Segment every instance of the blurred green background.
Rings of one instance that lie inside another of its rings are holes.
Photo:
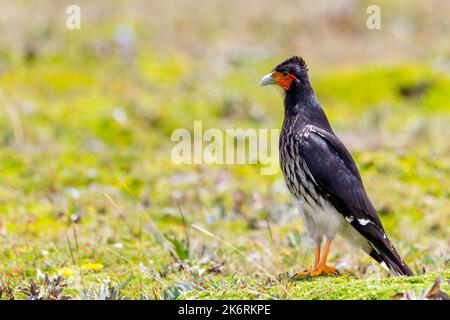
[[[397,297],[400,293],[418,297],[438,278],[450,278],[448,255],[450,240],[450,80],[449,1],[214,1],[27,1],[1,2],[0,8],[0,298],[81,298],[85,299],[128,298],[157,299],[194,298],[235,298],[376,299]],[[394,244],[419,276],[409,279],[391,279],[369,258],[338,240],[331,253],[331,262],[340,267],[345,277],[297,281],[270,277],[276,273],[291,274],[312,260],[312,247],[279,172],[273,176],[260,176],[259,165],[173,165],[170,159],[171,134],[177,127],[192,130],[194,120],[203,120],[203,128],[280,128],[283,115],[281,95],[273,88],[260,88],[258,79],[290,55],[303,55],[309,66],[311,83],[335,130],[354,155],[369,194]],[[67,7],[75,3],[81,8],[81,29],[66,29]],[[381,9],[381,30],[368,30],[366,8],[373,3]]]

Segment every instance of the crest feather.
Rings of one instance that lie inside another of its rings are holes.
[[[276,68],[278,68],[288,64],[297,64],[303,69],[308,72],[308,68],[305,61],[302,57],[296,56],[292,56],[277,66]]]

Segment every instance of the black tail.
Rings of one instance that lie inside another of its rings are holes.
[[[413,276],[413,272],[406,264],[402,259],[388,238],[384,240],[381,246],[377,248],[372,244],[372,250],[369,255],[381,264],[385,264],[392,274],[396,276]],[[388,247],[385,246],[386,243],[390,243]]]

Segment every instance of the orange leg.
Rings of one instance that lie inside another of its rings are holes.
[[[301,271],[297,272],[297,275],[300,276],[305,276],[310,275],[312,271],[316,269],[319,265],[320,261],[321,249],[321,244],[320,244],[316,247],[315,254],[315,259],[314,266],[311,268],[304,271]]]
[[[322,275],[337,274],[336,270],[334,267],[328,266],[326,264],[327,259],[331,246],[331,242],[333,241],[327,241],[324,250],[322,257],[320,257],[321,250],[321,246],[320,245],[316,248],[315,261],[314,267],[308,270],[302,272],[298,272],[297,275],[302,276],[313,276],[313,277]]]
[[[337,274],[336,270],[334,267],[326,265],[327,258],[330,250],[332,241],[327,241],[323,255],[318,266],[311,272],[311,276],[327,275],[332,274]]]
[[[318,245],[315,252],[315,259],[314,268],[315,268],[319,265],[320,259],[321,249],[321,245]]]

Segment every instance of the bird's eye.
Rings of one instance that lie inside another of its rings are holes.
[[[289,72],[287,71],[283,71],[282,74],[284,76],[288,76]]]

